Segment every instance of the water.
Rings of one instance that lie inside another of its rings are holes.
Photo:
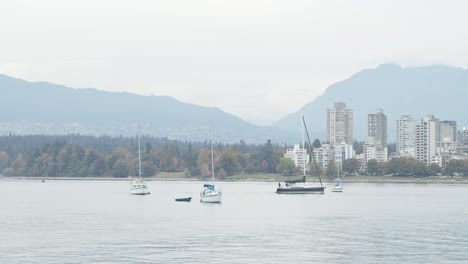
[[[285,263],[468,263],[468,185],[438,185],[352,184],[344,185],[344,193],[331,193],[329,185],[325,195],[279,195],[274,193],[276,183],[219,183],[224,195],[222,204],[199,204],[198,197],[203,183],[185,182],[149,182],[150,196],[130,196],[128,182],[106,181],[35,181],[1,180],[0,188],[0,263]],[[175,197],[193,196],[191,204],[174,202]]]

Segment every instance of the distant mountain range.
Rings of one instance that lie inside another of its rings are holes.
[[[75,89],[45,82],[29,82],[0,74],[0,134],[10,133],[23,134],[59,134],[76,133],[100,135],[100,134],[132,136],[137,133],[137,124],[142,124],[142,133],[163,137],[186,140],[204,140],[209,138],[209,127],[213,129],[214,139],[225,142],[236,142],[243,140],[249,143],[260,143],[270,139],[279,143],[293,143],[299,139],[300,113],[304,113],[311,137],[324,140],[326,136],[326,109],[333,107],[334,102],[341,101],[347,103],[348,108],[354,109],[354,131],[356,140],[365,140],[367,136],[367,114],[376,112],[376,108],[382,108],[388,118],[389,142],[395,142],[396,119],[405,114],[411,114],[417,118],[431,114],[442,120],[454,120],[458,122],[459,127],[468,126],[468,70],[445,66],[411,67],[405,68],[392,64],[384,64],[375,69],[368,69],[357,73],[345,80],[329,86],[325,93],[303,107],[298,111],[283,118],[270,127],[257,126],[216,108],[199,106],[182,102],[167,96],[145,96],[128,93],[105,92],[94,89]]]
[[[182,102],[167,96],[145,96],[128,93],[107,92],[94,89],[73,89],[65,86],[42,82],[29,82],[4,75],[0,75],[0,109],[0,133],[41,134],[73,133],[119,135],[135,135],[137,131],[137,124],[142,124],[142,133],[150,134],[156,136],[190,140],[204,140],[209,138],[209,127],[213,129],[213,137],[217,140],[228,142],[237,142],[242,139],[248,142],[265,142],[268,138],[280,143],[288,140],[289,134],[277,128],[256,126],[217,108],[199,106]]]
[[[431,114],[442,120],[455,120],[460,128],[468,125],[468,70],[459,68],[438,65],[423,67],[411,67],[405,68],[392,64],[384,64],[375,69],[367,69],[355,74],[346,80],[331,85],[325,93],[303,107],[298,111],[283,118],[277,122],[275,126],[294,133],[300,121],[300,113],[303,112],[309,126],[309,130],[314,138],[326,139],[326,109],[333,107],[334,102],[342,101],[346,103],[348,108],[354,109],[354,133],[357,140],[365,140],[367,136],[367,114],[375,113],[377,108],[382,108],[388,119],[389,142],[395,142],[396,126],[396,121],[402,114],[411,114],[418,119]]]

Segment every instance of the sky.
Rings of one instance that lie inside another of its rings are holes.
[[[349,0],[234,0],[162,0],[158,1],[82,0],[76,1],[48,0],[10,1],[0,0],[0,73],[31,81],[46,81],[78,88],[94,88],[110,91],[126,91],[146,95],[167,95],[188,103],[216,107],[256,124],[268,125],[293,112],[297,111],[325,91],[328,86],[366,68],[374,68],[383,63],[396,63],[406,67],[439,64],[468,68],[468,1],[398,0],[388,1],[366,0],[357,1]]]

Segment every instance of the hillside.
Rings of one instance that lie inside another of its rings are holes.
[[[182,102],[167,96],[145,96],[128,93],[107,92],[94,89],[75,89],[45,82],[29,82],[0,74],[0,98],[4,98],[0,104],[0,133],[39,134],[55,134],[80,133],[98,135],[102,134],[115,135],[136,135],[137,124],[142,124],[142,132],[150,135],[188,140],[203,140],[209,137],[208,129],[212,127],[215,139],[223,141],[237,142],[242,139],[248,142],[264,142],[270,138],[278,142],[284,141],[288,134],[279,129],[256,126],[223,111],[218,108],[199,106]]]
[[[364,70],[345,80],[332,85],[327,89],[325,93],[306,105],[297,112],[289,115],[278,121],[275,126],[292,132],[296,131],[299,121],[299,116],[302,110],[305,116],[314,137],[326,138],[326,109],[333,107],[333,103],[339,101],[346,102],[348,107],[354,109],[354,128],[355,138],[359,140],[365,140],[367,136],[367,114],[375,112],[377,108],[382,108],[388,119],[389,142],[395,142],[396,119],[405,114],[411,114],[417,118],[432,114],[441,120],[457,120],[459,128],[468,125],[467,99],[468,95],[468,70],[452,67],[438,65],[423,67],[411,67],[405,68],[392,64],[384,64],[375,69]]]

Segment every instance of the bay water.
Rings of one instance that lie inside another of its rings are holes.
[[[204,182],[148,182],[151,196],[133,196],[129,194],[130,183],[123,181],[52,180],[47,181],[2,179],[0,183],[0,263],[289,263],[468,263],[468,186],[436,184],[344,184],[344,193],[332,193],[330,183],[324,195],[275,194],[277,183],[239,182],[220,182],[215,185],[223,191],[223,204],[203,204],[198,201]],[[191,202],[174,202],[175,197],[193,197]]]

